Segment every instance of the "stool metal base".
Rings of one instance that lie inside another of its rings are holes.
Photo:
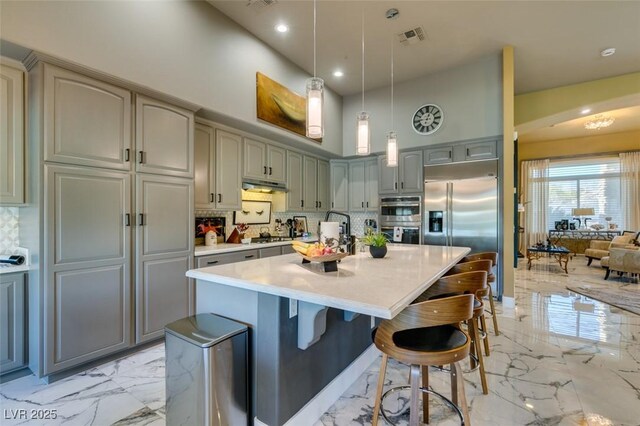
[[[461,426],[465,426],[463,414],[459,407],[446,397],[438,392],[430,388],[419,387],[421,392],[430,394],[435,396],[439,398],[457,414],[461,422]],[[382,396],[380,406],[380,413],[386,422],[391,425],[395,425],[387,416],[384,409],[384,401],[387,396],[393,393],[398,392],[404,390],[410,390],[412,386],[405,385],[394,387],[386,391]],[[407,410],[405,409],[403,412]]]

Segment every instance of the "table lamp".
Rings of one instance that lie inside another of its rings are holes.
[[[573,208],[572,211],[572,215],[574,216],[574,220],[578,220],[580,224],[581,228],[582,226],[582,221],[581,217],[584,216],[591,216],[595,214],[594,208]],[[585,218],[584,219],[584,228],[587,228],[587,221],[592,219],[589,217]]]

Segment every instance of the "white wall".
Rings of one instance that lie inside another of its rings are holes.
[[[274,51],[204,1],[1,1],[0,6],[0,38],[28,48],[74,62],[191,102],[218,114],[234,118],[247,125],[243,130],[251,131],[262,129],[280,137],[280,141],[298,146],[316,148],[317,143],[257,121],[256,116],[255,73],[259,71],[300,94],[304,94],[308,74]],[[328,89],[325,98],[325,136],[320,149],[332,154],[342,155],[342,98]]]
[[[370,113],[371,137],[371,152],[381,152],[385,150],[387,131],[396,130],[400,149],[430,145],[454,141],[502,135],[502,77],[500,52],[495,55],[483,58],[476,62],[436,74],[394,85],[394,125],[395,129],[391,129],[390,108],[390,87],[365,92],[365,110]],[[348,156],[355,155],[355,138],[356,116],[362,109],[361,93],[344,98],[343,107],[343,155]],[[444,121],[442,127],[433,135],[423,136],[416,133],[411,126],[413,115],[418,108],[427,103],[438,104],[444,111]],[[425,58],[425,60],[437,60],[437,58]]]

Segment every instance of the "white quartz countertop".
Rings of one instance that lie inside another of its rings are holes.
[[[196,246],[193,254],[197,257],[207,255],[219,254],[233,252],[256,249],[281,246],[291,245],[292,241],[288,240],[289,241],[283,241],[267,243],[234,244],[230,243],[221,243],[210,246]],[[302,238],[297,238],[296,240],[307,242],[316,242],[315,238],[304,239]]]
[[[373,259],[368,252],[345,257],[338,266],[338,271],[325,273],[319,263],[302,264],[302,258],[297,254],[291,254],[187,271],[187,276],[196,279],[260,292],[363,314],[389,319],[395,316],[471,250],[465,247],[451,247],[390,244],[385,259]]]
[[[5,274],[14,273],[25,272],[29,271],[30,267],[29,265],[20,265],[16,266],[12,265],[13,266],[1,266],[0,269],[0,275]]]

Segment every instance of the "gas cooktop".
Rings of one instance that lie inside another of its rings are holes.
[[[251,243],[269,243],[273,242],[290,241],[294,239],[292,237],[282,236],[272,236],[270,237],[255,237],[251,239]]]

